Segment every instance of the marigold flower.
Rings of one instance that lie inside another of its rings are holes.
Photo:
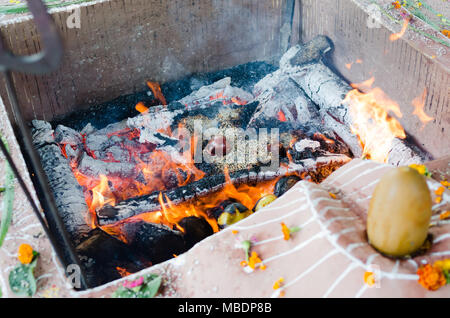
[[[396,2],[392,2],[392,6],[393,5],[395,9],[400,9],[401,7],[401,5],[399,1],[394,1]]]
[[[446,187],[450,187],[450,182],[449,182],[445,180],[440,182],[442,186]]]
[[[442,196],[443,192],[444,194],[445,188],[443,187],[439,187],[435,192],[436,195],[441,196]]]
[[[431,291],[434,291],[445,285],[447,281],[443,272],[441,268],[427,264],[427,265],[420,267],[417,272],[419,278],[418,282],[425,288]]]
[[[281,223],[283,235],[284,235],[284,240],[286,240],[286,241],[290,239],[290,232],[289,228],[284,224],[286,223]]]
[[[284,281],[284,278],[282,277],[276,281],[273,286],[274,291],[275,290],[279,289]]]
[[[289,240],[291,235],[292,234],[301,230],[300,229],[299,227],[288,228],[285,223],[281,223],[282,228],[282,232],[284,236],[284,240]]]
[[[417,171],[421,174],[425,176],[429,176],[430,174],[426,166],[424,165],[413,164],[409,165],[409,167]]]
[[[436,197],[435,202],[435,203],[439,204],[442,200],[442,197]]]
[[[445,29],[441,31],[442,34],[449,38],[450,38],[450,30]]]
[[[446,211],[442,213],[441,213],[439,217],[441,219],[439,220],[444,220],[450,218],[450,211]]]
[[[373,272],[365,272],[364,275],[364,281],[368,286],[372,286],[375,285],[375,277]]]
[[[260,263],[262,263],[262,261],[256,252],[252,252],[250,257],[249,259],[248,266],[253,269],[255,269],[256,265]]]
[[[33,249],[30,245],[26,244],[21,244],[18,250],[18,257],[19,261],[23,264],[29,264],[32,262],[33,258]]]

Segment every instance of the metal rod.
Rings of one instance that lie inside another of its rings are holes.
[[[43,49],[41,52],[27,56],[15,56],[12,52],[6,51],[0,40],[0,70],[3,71],[11,70],[31,74],[44,74],[57,69],[63,56],[63,48],[57,28],[51,17],[48,13],[45,4],[39,0],[27,0],[28,7],[33,16],[36,27],[40,35],[41,41],[43,44]]]
[[[67,248],[70,263],[66,262],[64,255],[59,249],[59,243],[52,234],[49,238],[53,245],[63,265],[66,267],[71,264],[75,264],[80,267],[81,277],[81,284],[83,289],[89,288],[82,265],[69,238],[64,225],[59,215],[58,210],[44,171],[41,164],[40,159],[33,145],[31,135],[29,130],[25,123],[19,106],[15,89],[12,84],[12,77],[10,71],[3,72],[5,77],[6,89],[17,127],[18,127],[26,153],[36,178],[35,179],[42,192],[44,202],[47,206],[46,212],[49,213],[60,233],[64,244]],[[37,210],[39,220],[44,228],[47,226],[41,216],[39,210]],[[29,191],[26,187],[22,189],[27,192]],[[31,199],[30,203],[34,203],[30,194]],[[17,168],[15,171],[18,173]]]

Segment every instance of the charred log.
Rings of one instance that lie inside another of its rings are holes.
[[[134,250],[140,251],[148,259],[154,264],[160,263],[172,258],[176,255],[182,254],[188,249],[184,238],[181,232],[173,230],[165,226],[143,222],[124,223],[121,228],[121,232],[124,236],[129,246]]]
[[[282,167],[272,170],[248,169],[230,173],[230,180],[235,186],[246,183],[267,181],[289,174],[296,174],[310,177],[313,181],[321,181],[338,168],[352,159],[344,155],[336,154],[327,154],[325,156],[300,160],[296,163],[291,163],[288,168]],[[115,206],[106,205],[97,210],[98,221],[101,226],[115,223],[143,213],[158,211],[162,209],[159,199],[162,192],[158,191],[148,195],[142,196],[122,201]],[[163,191],[162,196],[177,204],[208,195],[222,189],[226,184],[226,179],[225,175],[221,174],[220,175],[208,176],[184,186],[168,191]]]
[[[79,242],[83,236],[87,234],[91,229],[86,223],[88,209],[82,189],[75,178],[72,171],[68,160],[63,155],[60,148],[55,142],[51,125],[47,122],[34,120],[32,124],[33,141],[40,157],[43,168],[47,176],[49,184],[54,196],[56,205],[63,223],[72,239],[75,243]]]
[[[181,220],[178,225],[184,230],[184,237],[186,244],[186,248],[189,249],[193,247],[196,244],[214,233],[213,229],[205,219],[196,217],[188,217]]]
[[[137,176],[137,172],[134,165],[126,162],[107,162],[100,160],[95,159],[86,154],[83,154],[79,161],[78,170],[85,175],[90,176],[96,178],[101,175],[110,176],[118,176],[122,178],[132,178]]]
[[[350,148],[355,156],[361,157],[363,152],[362,147],[356,135],[351,132],[353,121],[350,111],[351,101],[344,101],[347,94],[354,89],[324,64],[321,57],[332,49],[332,44],[325,36],[319,36],[302,46],[298,45],[290,49],[282,58],[280,62],[280,69],[299,85],[299,86],[306,94],[320,109],[320,113],[327,128],[333,130]],[[392,144],[392,151],[390,152],[395,158],[389,158],[389,162],[395,162],[399,164],[404,164],[403,160],[395,154],[395,147],[400,147],[405,155],[408,153],[411,156],[405,158],[409,163],[411,158],[420,162],[432,158],[429,154],[417,147],[396,138]]]
[[[153,264],[140,253],[123,242],[98,228],[97,228],[88,233],[87,238],[82,241],[76,248],[77,252],[85,265],[87,277],[91,286],[98,286],[122,277],[118,268],[126,269],[126,272],[133,273]]]

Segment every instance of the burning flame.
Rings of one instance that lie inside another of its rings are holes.
[[[123,221],[119,223],[102,227],[105,231],[122,239],[120,229],[123,224],[129,222],[143,221],[151,223],[162,224],[171,227],[175,227],[181,231],[185,230],[177,224],[186,217],[194,216],[205,219],[211,226],[215,233],[219,231],[217,221],[211,216],[207,212],[216,207],[221,203],[229,199],[233,199],[243,204],[248,210],[252,210],[258,200],[267,195],[273,193],[275,185],[279,178],[271,181],[262,182],[255,185],[242,184],[236,187],[232,183],[228,173],[228,169],[225,169],[226,186],[219,191],[197,199],[195,201],[185,202],[178,204],[174,203],[165,195],[161,192],[158,199],[162,210],[141,214]]]
[[[232,104],[241,105],[246,105],[248,101],[242,100],[238,97],[229,97],[224,94],[224,91],[221,91],[214,95],[209,97],[210,102],[211,101],[218,100],[222,100],[223,105],[228,105]]]
[[[148,112],[149,109],[141,102],[140,102],[136,105],[135,109],[136,107],[136,110],[143,114]]]
[[[281,110],[280,110],[277,115],[278,120],[282,122],[286,122],[286,120],[287,122],[286,117],[283,111]]]
[[[173,203],[164,192],[204,178],[205,173],[196,167],[194,159],[195,151],[199,142],[195,135],[188,139],[178,135],[168,127],[160,131],[170,137],[179,139],[184,152],[156,149],[156,145],[149,143],[140,143],[140,130],[128,128],[111,133],[107,137],[117,136],[121,137],[122,141],[118,141],[116,145],[124,150],[128,151],[128,161],[135,164],[134,174],[129,176],[103,175],[93,177],[83,174],[78,168],[78,163],[75,159],[70,163],[75,177],[82,187],[90,213],[87,222],[94,228],[98,226],[96,211],[106,205],[114,206],[119,202],[131,198],[159,192],[158,198],[161,210],[141,214],[114,224],[101,227],[104,231],[126,242],[126,238],[121,230],[122,225],[129,222],[143,221],[157,224],[161,224],[184,231],[179,224],[184,218],[192,216],[205,219],[211,226],[215,232],[220,231],[216,220],[211,211],[228,200],[233,199],[241,203],[251,211],[259,200],[264,196],[273,193],[275,185],[279,178],[254,185],[245,184],[234,187],[226,168],[224,172],[226,179],[226,185],[219,191],[193,201],[177,204]],[[220,99],[226,105],[231,104],[244,105],[248,103],[236,97],[226,97],[223,91],[210,97],[210,101]],[[164,104],[166,102],[158,83],[148,82],[149,87],[157,99]],[[102,161],[107,162],[118,162],[112,153],[106,153]],[[142,103],[138,103],[135,108],[144,115],[150,110]],[[88,155],[97,160],[94,152],[88,149],[85,136],[83,136],[84,149]],[[125,269],[118,267],[117,271],[123,276],[130,274]],[[62,145],[61,151],[67,158],[66,145]],[[279,120],[286,121],[284,113],[280,111]],[[178,131],[182,131],[184,126],[180,123]]]
[[[391,42],[393,42],[399,40],[405,33],[408,27],[410,20],[408,19],[404,19],[403,25],[401,31],[399,33],[395,33],[391,34],[389,38]]]
[[[427,93],[427,89],[425,88],[423,93],[422,95],[415,98],[412,102],[412,104],[415,108],[413,114],[417,116],[422,123],[423,124],[422,129],[426,126],[428,122],[434,119],[426,114],[424,111],[424,107],[426,102]]]
[[[160,85],[156,82],[147,81],[147,85],[151,90],[154,96],[157,100],[159,100],[162,105],[167,105],[167,102],[164,95],[163,94]]]
[[[349,107],[352,120],[352,125],[351,129],[354,134],[358,136],[363,149],[363,157],[371,159],[380,162],[387,162],[389,153],[394,138],[406,138],[405,132],[401,125],[396,118],[389,115],[389,112],[393,112],[397,117],[402,117],[399,105],[393,101],[379,88],[371,88],[374,82],[374,77],[361,84],[351,85],[356,88],[364,88],[370,91],[367,93],[363,93],[356,89],[349,92],[344,100]]]

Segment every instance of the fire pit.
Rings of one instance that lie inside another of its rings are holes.
[[[52,205],[58,215],[53,215],[45,209],[48,222],[54,232],[66,232],[81,262],[89,287],[99,286],[182,254],[207,237],[255,213],[281,196],[302,179],[318,184],[340,167],[357,157],[397,165],[425,162],[434,158],[416,138],[417,132],[406,131],[398,119],[403,116],[400,106],[374,85],[374,79],[358,84],[349,84],[338,71],[341,40],[333,37],[317,36],[301,45],[294,45],[287,51],[289,41],[295,41],[295,34],[288,35],[299,21],[292,10],[301,4],[294,1],[283,1],[280,6],[263,1],[260,8],[251,4],[241,5],[249,12],[254,9],[277,16],[277,24],[269,26],[261,20],[248,25],[234,34],[246,34],[246,40],[271,49],[263,56],[258,56],[253,46],[237,59],[235,52],[212,67],[221,54],[214,55],[207,65],[200,65],[199,52],[189,49],[188,60],[182,66],[170,51],[178,46],[171,42],[152,59],[161,58],[159,70],[131,72],[132,65],[125,65],[118,79],[113,76],[119,72],[110,68],[103,61],[99,64],[112,80],[109,86],[97,89],[84,84],[75,95],[59,85],[47,103],[39,102],[41,111],[37,111],[34,92],[27,102],[21,94],[19,101],[33,107],[24,109],[25,119],[31,128],[33,145],[38,154],[46,180],[34,180],[39,192],[46,192],[38,185],[47,182],[54,202],[41,202],[44,207]],[[71,70],[70,76],[87,78],[86,60],[64,65],[61,73],[51,77],[54,82],[68,83],[70,77],[62,74],[65,70]],[[275,30],[284,30],[279,39],[269,41],[260,31],[252,42],[248,33],[260,25]],[[148,89],[137,93],[124,83],[132,76],[132,83],[147,83]],[[234,9],[223,4],[221,8],[214,7],[213,12],[219,16]],[[134,52],[141,60],[144,55],[144,44]],[[97,49],[83,46],[87,57]],[[206,3],[194,8],[204,12],[208,11]],[[53,218],[61,218],[63,229],[57,225]],[[218,32],[223,35],[228,28],[218,28]],[[209,49],[211,37],[203,43]],[[152,41],[160,43],[156,32]],[[226,48],[221,46],[215,50],[225,52]],[[101,10],[103,4],[96,4],[95,9]],[[172,9],[168,7],[162,11],[169,14]],[[182,68],[187,65],[193,66],[188,71]],[[115,46],[127,40],[120,38]],[[117,98],[110,100],[112,90]],[[77,73],[75,65],[84,71]]]

